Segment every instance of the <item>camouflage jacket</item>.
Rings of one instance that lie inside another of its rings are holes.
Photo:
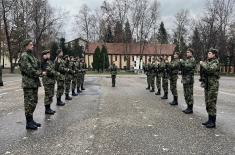
[[[220,74],[220,67],[218,59],[211,59],[213,60],[209,60],[205,63],[203,63],[202,62],[201,67],[203,67],[205,73],[206,81],[204,82],[213,83],[213,81],[218,80],[220,77],[219,72]]]
[[[180,62],[180,68],[182,72],[182,83],[185,84],[193,84],[194,82],[194,74],[196,66],[196,63],[194,58],[192,57],[190,58],[189,58]]]
[[[55,70],[55,67],[52,61],[50,60],[46,60],[48,61],[42,61],[41,68],[43,69],[41,70],[46,72],[46,76],[43,76],[42,81],[44,86],[47,85],[51,84],[55,84],[55,81],[56,77],[61,76],[60,73]]]
[[[65,76],[66,72],[70,71],[68,70],[69,69],[65,67],[65,61],[62,59],[57,57],[55,60],[55,70],[60,73],[60,76],[59,76],[55,79],[63,81],[65,80]]]
[[[169,63],[167,63],[163,61],[162,61],[159,66],[160,75],[164,78],[168,78],[169,77],[168,73],[169,69]]]
[[[179,59],[173,59],[169,64],[169,76],[177,76],[180,68],[180,63]]]
[[[111,65],[110,68],[111,75],[117,75],[117,66],[115,65]]]
[[[65,74],[65,79],[71,80],[74,74],[73,68],[72,65],[73,67],[73,62],[69,61],[67,61],[65,62],[65,66],[68,70]]]
[[[146,75],[150,75],[151,73],[151,63],[148,63],[146,66]]]
[[[159,72],[159,66],[161,65],[156,63],[154,67],[156,77],[157,75],[158,77],[160,73]]]
[[[39,78],[41,75],[40,64],[39,60],[35,57],[33,56],[31,52],[23,52],[20,58],[19,63],[20,69],[22,76],[22,87],[25,88],[37,88],[41,86],[41,84]]]

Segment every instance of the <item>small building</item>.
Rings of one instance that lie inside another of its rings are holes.
[[[145,46],[141,45],[140,47],[140,43],[127,43],[129,44],[123,43],[104,43],[106,44],[100,43],[88,43],[85,52],[85,61],[87,65],[92,67],[93,57],[95,50],[98,47],[102,48],[103,45],[107,47],[110,65],[114,60],[119,69],[124,69],[129,68],[139,70],[137,69],[142,69],[143,63],[147,63],[149,57],[152,61],[155,57],[165,55],[169,56],[173,55],[175,47],[175,45],[173,44],[162,44],[146,43]]]

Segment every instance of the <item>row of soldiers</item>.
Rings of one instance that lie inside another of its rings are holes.
[[[85,72],[84,66],[85,67],[84,59],[80,59],[76,57],[63,56],[63,51],[60,49],[57,50],[57,56],[54,63],[50,60],[51,56],[49,49],[42,52],[42,60],[37,59],[32,53],[33,49],[33,45],[32,40],[25,40],[23,44],[25,49],[21,56],[19,61],[19,65],[22,76],[22,85],[24,96],[24,103],[26,122],[26,129],[35,130],[42,125],[34,121],[33,114],[36,108],[38,101],[38,88],[41,87],[40,77],[41,77],[45,92],[44,102],[45,104],[45,114],[53,115],[56,111],[52,110],[51,106],[55,92],[55,85],[57,82],[57,90],[56,94],[57,100],[57,106],[63,106],[66,104],[61,100],[61,96],[65,93],[65,100],[73,100],[69,95],[72,83],[72,96],[76,96],[83,90],[85,90],[83,86],[84,82]]]
[[[172,61],[168,60],[167,56],[161,57],[156,59],[156,61],[151,62],[151,59],[148,60],[148,64],[144,65],[144,71],[147,76],[147,83],[149,87],[145,88],[151,92],[155,92],[155,78],[156,80],[157,91],[154,95],[161,95],[161,86],[163,89],[164,94],[160,99],[168,99],[168,81],[170,81],[170,89],[172,93],[173,97],[173,101],[168,104],[173,105],[178,105],[177,81],[179,72],[181,72],[182,76],[182,80],[181,81],[183,85],[184,95],[185,101],[188,107],[182,111],[186,114],[193,114],[193,108],[194,102],[193,95],[194,75],[196,68],[196,62],[193,56],[193,49],[189,48],[187,51],[185,60],[179,58],[179,53],[174,53]],[[216,105],[218,93],[219,85],[219,78],[220,78],[219,74],[220,70],[218,58],[218,53],[216,49],[211,48],[208,53],[207,57],[207,61],[200,61],[200,71],[201,75],[200,79],[201,85],[205,91],[205,98],[206,108],[208,115],[208,121],[202,124],[209,128],[216,128]]]

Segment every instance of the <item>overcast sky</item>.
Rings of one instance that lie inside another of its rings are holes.
[[[161,19],[164,23],[168,31],[171,31],[174,27],[174,17],[177,12],[181,9],[187,9],[189,10],[191,15],[195,17],[195,16],[199,16],[203,13],[206,1],[207,0],[159,0],[161,7],[160,13],[161,17]],[[89,8],[94,9],[101,6],[103,0],[49,0],[49,2],[53,7],[62,9],[69,12],[65,19],[64,30],[63,30],[65,34],[64,34],[67,41],[68,41],[77,37],[78,37],[76,33],[74,33],[73,26],[74,22],[73,21],[73,16],[78,13],[79,9],[83,4],[87,4]]]

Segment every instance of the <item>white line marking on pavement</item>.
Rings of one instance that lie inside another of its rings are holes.
[[[8,94],[6,91],[5,93],[1,93],[0,96]]]

